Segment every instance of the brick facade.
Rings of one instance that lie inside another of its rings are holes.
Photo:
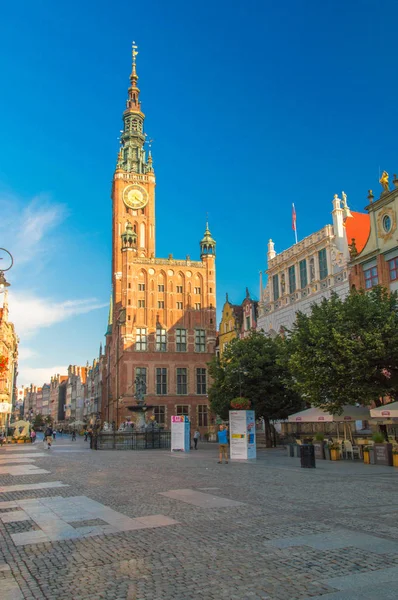
[[[148,408],[148,414],[156,411],[157,419],[169,428],[171,415],[184,410],[190,416],[193,428],[199,424],[199,412],[203,415],[207,406],[207,364],[215,352],[216,334],[216,299],[215,243],[207,226],[201,245],[201,260],[193,262],[188,255],[184,260],[174,259],[170,254],[168,258],[157,258],[155,252],[155,177],[151,155],[146,159],[144,147],[145,138],[143,132],[144,115],[141,111],[134,57],[126,111],[123,116],[124,128],[121,138],[122,146],[119,155],[112,188],[113,212],[113,242],[112,275],[113,289],[104,363],[106,371],[103,381],[102,421],[120,423],[130,417],[134,420],[134,416],[127,407],[135,404],[136,378],[145,379],[146,386],[145,401],[148,406],[163,408],[157,410]],[[209,418],[202,418],[201,426],[203,433],[210,424]]]

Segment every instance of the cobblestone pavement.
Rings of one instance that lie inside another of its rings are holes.
[[[298,459],[290,458],[281,450],[260,451],[257,461],[217,465],[217,448],[211,444],[202,444],[199,450],[186,455],[172,455],[167,451],[90,451],[85,441],[64,439],[56,442],[51,450],[44,452],[41,442],[34,447],[10,446],[0,449],[0,600],[40,599],[55,600],[189,600],[194,598],[240,600],[357,600],[397,598],[398,583],[398,469],[347,462],[318,461],[316,470],[299,469]]]

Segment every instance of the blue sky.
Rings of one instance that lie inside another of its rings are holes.
[[[271,236],[279,252],[295,242],[291,226],[291,204],[296,204],[298,233],[301,239],[330,221],[332,195],[346,191],[351,210],[363,210],[369,187],[378,190],[379,167],[393,173],[398,167],[395,139],[397,82],[394,25],[398,16],[397,2],[369,0],[246,1],[226,0],[197,2],[149,0],[143,4],[129,2],[24,0],[2,6],[0,45],[2,88],[0,99],[0,246],[6,246],[15,256],[15,266],[11,272],[10,308],[21,340],[20,383],[39,382],[70,364],[84,364],[96,355],[106,327],[111,278],[111,185],[128,85],[132,39],[139,45],[138,70],[147,134],[154,138],[153,152],[157,183],[157,256],[197,257],[207,211],[212,232],[218,243],[217,264],[218,308],[222,306],[226,291],[234,302],[242,301],[246,285],[258,297],[258,272],[266,267],[266,243]]]

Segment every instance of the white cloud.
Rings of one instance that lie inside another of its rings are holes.
[[[20,344],[18,350],[18,357],[20,361],[26,360],[38,356],[37,352],[31,348],[27,347],[22,344]]]
[[[51,239],[55,229],[64,220],[66,213],[65,207],[61,204],[53,202],[47,195],[38,195],[28,202],[7,192],[0,191],[0,209],[2,216],[0,223],[0,234],[3,246],[10,250],[14,257],[14,264],[13,273],[20,268],[38,258],[45,256],[51,246]],[[40,260],[35,263],[40,265]]]
[[[107,306],[107,304],[101,303],[97,300],[92,298],[77,300],[69,300],[61,302],[57,302],[50,299],[39,297],[29,293],[9,291],[9,305],[10,319],[15,325],[17,334],[25,337],[32,334],[45,327],[49,327],[55,324],[66,320],[74,316],[87,313]]]
[[[26,366],[19,367],[18,386],[23,386],[21,385],[29,386],[32,382],[32,384],[37,386],[41,386],[45,383],[50,383],[51,377],[57,374],[62,375],[67,375],[67,371],[68,367],[64,365],[60,366],[42,367],[37,368]]]

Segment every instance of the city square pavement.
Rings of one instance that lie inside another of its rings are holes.
[[[210,443],[201,443],[198,450],[186,454],[172,454],[168,451],[91,451],[82,439],[63,438],[48,452],[39,441],[32,445],[11,445],[0,449],[0,600],[40,599],[117,600],[263,599],[276,600],[345,600],[396,599],[398,586],[398,469],[347,462],[318,461],[316,469],[301,469],[297,458],[289,458],[282,449],[259,451],[257,461],[217,465],[217,446]]]

